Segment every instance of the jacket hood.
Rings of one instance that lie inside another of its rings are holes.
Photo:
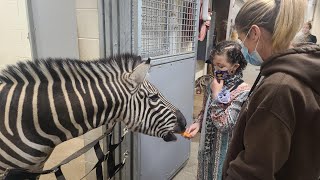
[[[277,72],[281,72],[289,74],[298,79],[306,84],[319,94],[320,94],[320,46],[313,44],[298,44],[295,48],[289,49],[281,53],[276,54],[269,58],[262,64],[261,69],[261,75],[266,76]]]

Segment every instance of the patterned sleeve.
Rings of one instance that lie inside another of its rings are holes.
[[[246,99],[248,95],[249,91],[245,90],[237,93],[230,103],[225,105],[225,104],[220,103],[216,100],[213,100],[211,104],[212,108],[211,117],[212,121],[213,119],[213,123],[220,131],[224,132],[225,131],[232,130],[235,124],[237,119],[243,103]]]

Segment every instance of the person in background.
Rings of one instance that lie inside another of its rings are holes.
[[[206,39],[207,31],[209,30],[210,24],[210,20],[204,20],[202,16],[203,6],[203,0],[200,0],[200,7],[199,24],[199,29],[198,40],[200,41],[204,41],[205,37]],[[211,8],[208,8],[208,14],[211,18],[212,15]]]
[[[246,67],[247,63],[242,54],[240,45],[233,41],[224,41],[219,43],[211,53],[211,62],[214,67],[214,79],[209,84],[204,99],[203,108],[195,122],[185,131],[193,138],[202,128],[198,156],[198,165],[197,180],[206,180],[221,179],[223,162],[228,147],[229,141],[232,135],[232,130],[234,126],[243,101],[247,98],[250,88],[242,79],[243,75],[243,71]]]
[[[293,45],[297,45],[296,44],[309,42],[310,43],[315,43],[316,45],[317,41],[317,37],[311,34],[310,30],[312,29],[312,25],[311,22],[306,22],[302,28],[300,32],[299,31],[293,41]]]
[[[302,30],[303,34],[304,33],[306,38],[306,42],[317,43],[317,39],[316,36],[312,35],[310,31],[311,31],[312,27],[312,26],[311,22],[306,22],[303,27]]]
[[[262,62],[260,73],[253,86],[248,99],[243,106],[236,124],[223,168],[223,180],[317,180],[320,175],[320,88],[320,47],[314,44],[303,44],[292,47],[290,43],[303,24],[306,1],[302,0],[248,0],[240,10],[235,20],[236,28],[239,34],[239,38],[242,42],[242,48],[245,55],[256,62]]]

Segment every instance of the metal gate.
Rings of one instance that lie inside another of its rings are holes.
[[[138,2],[138,21],[137,21],[139,37],[138,42],[138,53],[145,57],[171,56],[186,53],[194,52],[195,46],[195,42],[194,40],[196,29],[196,1],[191,0],[143,0]]]
[[[192,121],[193,103],[193,89],[195,69],[196,53],[198,30],[198,23],[199,5],[197,0],[128,0],[124,1],[114,0],[99,0],[100,13],[104,31],[104,41],[103,45],[106,56],[119,53],[130,52],[138,54],[145,58],[151,57],[151,63],[152,67],[149,73],[149,80],[175,105],[182,111],[188,121],[188,125]],[[121,162],[124,151],[129,150],[129,158],[123,170],[114,178],[124,180],[160,180],[172,178],[183,166],[189,157],[190,151],[190,142],[180,137],[177,142],[171,143],[166,143],[161,139],[135,133],[131,133],[118,150],[116,156],[116,161]],[[119,125],[115,130],[115,142],[121,136],[123,125]]]

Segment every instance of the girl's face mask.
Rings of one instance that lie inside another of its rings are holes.
[[[218,81],[219,80],[224,80],[228,78],[229,74],[227,70],[216,70],[215,69],[214,74]]]
[[[226,67],[220,68],[222,67],[214,66],[214,73],[215,77],[219,80],[225,80],[229,78],[232,74],[232,72],[235,70],[231,70]],[[234,67],[231,67],[231,69],[234,69]]]
[[[221,55],[214,55],[216,56],[212,59],[213,71],[215,78],[217,78],[217,80],[226,80],[230,78],[236,71],[237,69],[240,65],[238,64],[233,64],[229,63],[227,58],[225,54]]]

